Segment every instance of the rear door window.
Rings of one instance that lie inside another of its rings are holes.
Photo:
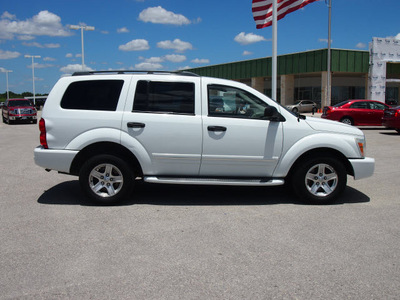
[[[355,103],[351,104],[350,108],[363,109],[369,109],[369,106],[367,102],[353,102]]]
[[[140,80],[137,84],[133,107],[133,112],[164,113],[189,114],[193,114],[194,116],[195,88],[194,83],[188,82],[163,82]]]

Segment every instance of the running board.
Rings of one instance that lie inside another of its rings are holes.
[[[149,183],[170,184],[200,185],[217,185],[240,186],[278,186],[284,184],[284,179],[244,179],[222,178],[185,178],[167,177],[145,176],[144,181]]]

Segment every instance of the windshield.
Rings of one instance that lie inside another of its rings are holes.
[[[31,102],[28,100],[12,100],[11,102],[10,100],[8,106],[18,107],[25,106],[32,106]]]

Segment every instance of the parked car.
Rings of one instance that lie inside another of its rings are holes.
[[[386,127],[387,128],[391,128],[395,129],[399,134],[400,132],[400,106],[396,106],[398,107],[393,107],[385,109],[382,120],[382,125]]]
[[[37,123],[37,111],[33,105],[32,102],[26,99],[7,99],[2,109],[2,118],[3,122],[9,124],[17,122],[28,122]]]
[[[91,199],[108,205],[130,197],[139,179],[147,183],[168,184],[247,186],[275,186],[284,184],[288,181],[300,199],[314,203],[327,204],[338,198],[345,188],[348,174],[357,179],[373,176],[374,159],[365,156],[365,136],[360,129],[331,121],[294,115],[263,94],[242,83],[216,78],[198,76],[192,73],[184,72],[93,71],[79,73],[59,79],[47,98],[39,124],[41,145],[34,149],[34,162],[48,171],[53,170],[78,176],[82,191]]]
[[[300,100],[291,105],[287,105],[286,108],[291,111],[295,113],[314,112],[318,111],[317,110],[317,103],[314,102],[309,100]]]
[[[393,106],[398,106],[398,104],[396,100],[387,100],[385,103],[390,106],[395,107]]]
[[[333,106],[324,107],[323,112],[321,118],[333,120],[342,122],[346,124],[358,126],[382,126],[382,119],[385,108],[390,108],[389,106],[379,101],[369,100],[347,100]]]

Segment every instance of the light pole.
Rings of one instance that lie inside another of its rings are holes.
[[[13,72],[12,70],[8,70],[4,69],[4,70],[1,71],[5,73],[6,73],[6,85],[7,99],[9,99],[9,92],[8,77],[8,73]]]
[[[69,28],[72,29],[78,30],[81,29],[81,38],[82,56],[82,71],[84,71],[84,65],[85,67],[84,58],[84,43],[83,30],[90,31],[94,31],[96,27],[84,25],[70,25]]]
[[[35,83],[34,66],[34,58],[41,58],[41,56],[37,55],[25,55],[25,58],[31,58],[32,60],[32,73],[33,89],[33,100],[34,104],[36,104],[35,99]]]

